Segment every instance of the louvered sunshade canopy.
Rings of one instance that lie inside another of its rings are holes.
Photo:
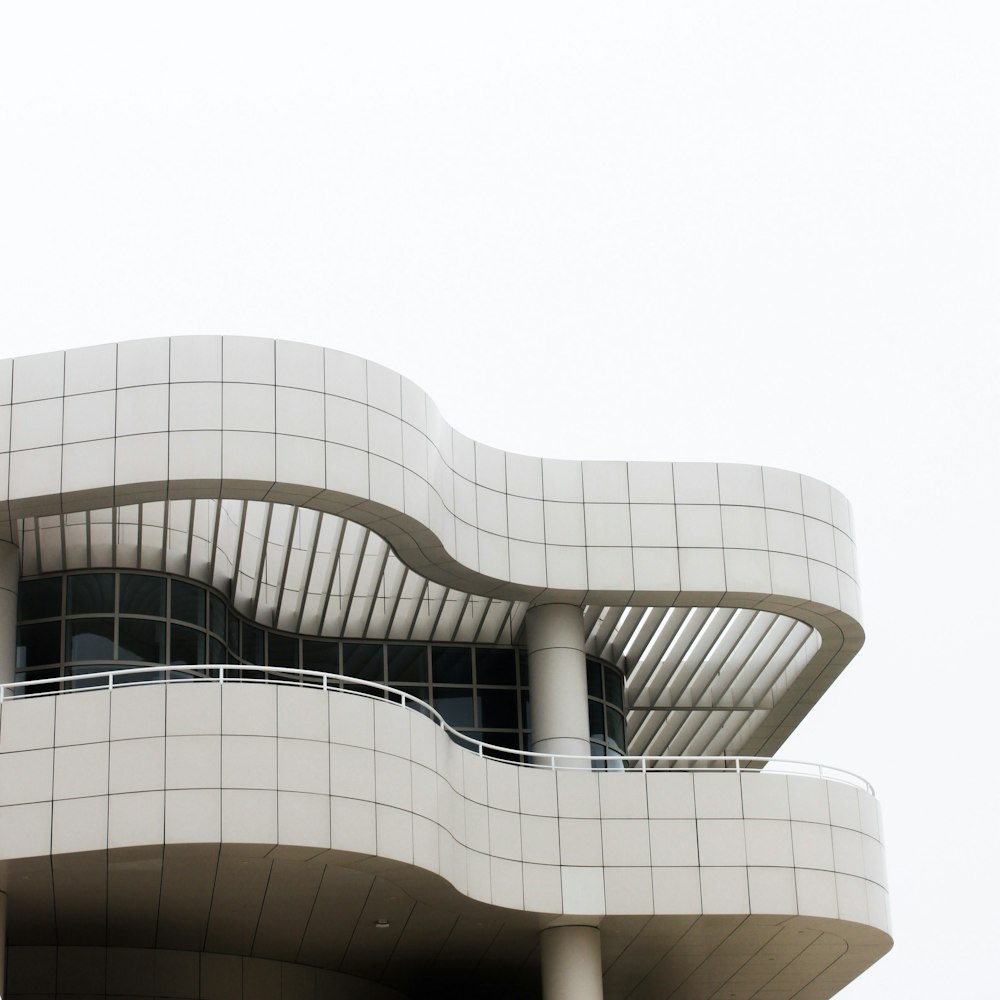
[[[447,587],[408,568],[379,534],[349,519],[300,507],[257,501],[199,499],[149,503],[21,520],[19,532],[23,576],[97,567],[167,572],[196,579],[218,589],[239,613],[267,627],[307,636],[442,643],[518,645],[523,642],[522,627],[529,602],[480,595]],[[745,750],[755,730],[774,706],[775,695],[795,680],[821,647],[819,633],[810,625],[771,611],[730,607],[588,606],[583,608],[587,653],[616,665],[626,675],[630,750],[634,754],[720,754]]]

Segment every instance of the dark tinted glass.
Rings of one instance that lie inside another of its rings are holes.
[[[21,625],[17,630],[16,666],[20,668],[29,667],[62,662],[60,647],[61,622],[50,622],[33,625]]]
[[[620,710],[624,710],[624,680],[622,676],[618,671],[611,668],[605,667],[604,672],[606,700]]]
[[[592,739],[604,739],[605,735],[604,712],[604,706],[600,703],[592,700],[588,702],[590,729],[590,735]]]
[[[303,665],[304,669],[339,673],[339,646],[338,642],[311,640],[303,640]]]
[[[226,609],[225,604],[221,598],[214,594],[209,593],[208,597],[209,601],[209,627],[212,632],[221,637],[226,636]]]
[[[514,751],[520,749],[520,737],[518,733],[505,733],[488,732],[481,734],[483,742],[510,748]],[[499,750],[484,749],[484,755],[493,759],[506,760],[520,762],[520,756],[516,753],[510,753]]]
[[[234,653],[238,654],[239,650],[240,630],[240,621],[234,616],[229,614],[227,624],[227,644]]]
[[[206,637],[204,633],[181,625],[171,624],[171,632],[170,663],[177,665],[193,665],[205,663],[205,643]]]
[[[110,573],[101,574],[82,574],[69,576],[67,582],[67,614],[73,615],[80,614],[114,613],[114,575]]]
[[[347,676],[384,683],[383,666],[383,648],[381,644],[369,643],[362,644],[356,643],[343,643],[343,673]]]
[[[62,616],[62,577],[36,580],[21,581],[18,588],[19,618],[25,620]]]
[[[171,618],[180,620],[201,626],[205,626],[205,615],[206,593],[202,588],[182,581],[174,580],[171,583]]]
[[[117,665],[113,663],[104,663],[102,664],[91,664],[67,668],[65,672],[68,676],[89,674],[91,673],[109,671],[117,669]],[[108,682],[106,677],[89,677],[85,679],[68,681],[64,682],[64,689],[68,690],[75,689],[82,689],[94,687],[106,687]]]
[[[18,670],[15,675],[15,682],[34,681],[51,678],[59,678],[61,674],[61,667],[56,666],[30,670]],[[59,681],[57,680],[52,683],[36,685],[29,689],[30,693],[35,694],[51,693],[59,690]]]
[[[520,693],[521,707],[521,712],[522,728],[530,733],[531,727],[530,704],[529,692],[527,688],[522,688]]]
[[[120,619],[119,630],[118,659],[123,660],[130,660],[143,662],[166,663],[165,632],[165,622],[128,619]]]
[[[516,658],[514,649],[498,649],[476,648],[476,669],[477,683],[491,685],[516,685]]]
[[[435,690],[433,703],[434,707],[449,724],[458,728],[467,728],[475,725],[474,710],[474,696],[471,688],[443,688]]]
[[[299,665],[298,639],[292,637],[273,633],[268,633],[268,665],[298,669]]]
[[[427,686],[413,685],[402,685],[401,688],[406,694],[418,699],[423,702],[428,703],[430,699]],[[393,693],[386,693],[385,699],[399,703],[403,700],[400,694]],[[417,711],[427,714],[424,709],[412,702],[407,702],[408,706]]]
[[[227,652],[225,644],[220,640],[210,636],[209,641],[209,648],[208,659],[209,663],[216,665],[222,665],[227,663]]]
[[[122,574],[120,580],[119,609],[122,614],[133,614],[166,617],[166,581],[162,578],[144,575]]]
[[[586,664],[587,672],[587,684],[588,694],[592,697],[603,698],[602,685],[602,666],[599,662],[588,659]]]
[[[66,622],[66,661],[87,660],[112,660],[114,656],[113,634],[114,630],[114,619],[85,619]]]
[[[432,664],[434,684],[473,684],[471,649],[466,647],[446,647],[434,646],[432,650]]]
[[[625,752],[626,747],[625,736],[625,722],[624,717],[612,709],[608,709],[607,714],[607,724],[608,730],[607,737],[610,744],[621,752]]]
[[[242,627],[242,658],[246,663],[264,665],[264,630],[245,624]]]
[[[389,645],[387,649],[388,675],[388,683],[426,683],[428,679],[427,650],[424,646]]]
[[[501,690],[479,689],[480,703],[480,724],[484,729],[489,728],[518,729],[518,701],[516,691],[512,690],[507,691]]]

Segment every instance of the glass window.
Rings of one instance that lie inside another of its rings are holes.
[[[179,620],[200,626],[205,626],[205,617],[206,593],[203,588],[180,580],[171,580],[171,606],[170,617]]]
[[[434,684],[472,684],[473,680],[472,665],[472,652],[470,648],[455,646],[451,647],[435,646],[432,650],[432,663]]]
[[[240,646],[240,622],[234,615],[230,614],[227,620],[227,643],[231,651],[238,657]]]
[[[603,704],[594,700],[588,702],[591,739],[605,739],[604,709]]]
[[[209,592],[208,596],[209,604],[209,627],[212,632],[221,637],[226,637],[226,609],[225,602],[217,595]]]
[[[264,631],[260,629],[243,623],[242,628],[242,658],[245,663],[264,665]]]
[[[18,588],[19,618],[23,620],[57,617],[62,616],[62,576],[44,579],[21,581]]]
[[[497,690],[479,688],[480,708],[480,723],[483,728],[518,729],[518,702],[516,690]]]
[[[99,663],[68,667],[66,671],[67,676],[83,675],[100,672],[113,671],[120,668],[114,663]],[[106,687],[108,683],[107,677],[88,677],[84,680],[76,679],[65,682],[64,688],[68,690],[75,689],[84,689],[94,687]]]
[[[602,665],[597,661],[588,659],[586,663],[587,675],[587,687],[589,696],[597,698],[603,698],[602,683]]]
[[[272,633],[268,633],[268,664],[274,666],[298,669],[299,665],[299,658],[298,639],[294,637]]]
[[[339,654],[339,643],[333,641],[303,640],[303,665],[304,669],[336,673],[340,673]]]
[[[122,573],[120,579],[119,609],[122,614],[130,614],[166,617],[166,580],[160,577],[145,575],[126,574]]]
[[[605,667],[604,671],[605,689],[607,701],[620,710],[624,711],[624,679],[621,673],[613,668]]]
[[[428,679],[427,648],[419,645],[387,645],[388,681],[390,685],[397,683],[426,683]]]
[[[165,623],[160,621],[151,621],[122,618],[119,623],[118,659],[162,664],[166,662]]]
[[[19,626],[17,632],[16,667],[21,668],[60,663],[62,658],[60,650],[61,621]]]
[[[450,725],[457,728],[467,728],[475,725],[474,708],[474,697],[473,688],[434,688],[433,706]]]
[[[480,734],[482,742],[510,748],[515,751],[520,750],[520,737],[518,733],[502,733],[487,732]],[[520,762],[520,756],[516,753],[509,753],[502,751],[484,750],[485,756],[495,759]]]
[[[383,644],[369,643],[345,643],[343,645],[343,673],[348,676],[380,683],[384,683],[383,662]]]
[[[67,605],[67,615],[87,614],[114,613],[114,573],[101,573],[99,574],[77,574],[68,577]]]
[[[430,703],[430,698],[427,686],[413,685],[401,685],[401,690],[408,695],[421,700],[423,702]],[[388,700],[400,703],[402,699],[401,695],[387,693],[385,697]],[[410,702],[407,706],[426,715],[426,713],[422,708]]]
[[[40,681],[46,679],[55,679],[52,683],[38,684],[26,689],[24,693],[43,694],[57,692],[60,686],[58,679],[61,675],[61,666],[51,666],[45,668],[26,670],[18,670],[15,675],[15,682],[19,683],[27,681]]]
[[[493,649],[478,647],[476,651],[476,679],[479,684],[514,686],[517,682],[516,669],[516,658],[514,649]]]
[[[215,665],[225,665],[227,662],[227,652],[225,644],[220,640],[210,636],[209,641],[209,646],[208,663]]]
[[[170,637],[170,664],[175,665],[197,665],[205,663],[205,647],[206,637],[203,632],[177,624],[171,624]]]
[[[626,748],[625,731],[625,721],[623,716],[613,709],[609,708],[607,711],[607,720],[608,732],[607,736],[609,744],[621,752],[625,752]]]
[[[70,620],[66,622],[66,660],[70,662],[84,660],[114,660],[114,618]]]

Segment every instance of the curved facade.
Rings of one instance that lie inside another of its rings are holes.
[[[0,836],[10,968],[5,996],[543,996],[830,996],[890,947],[878,807],[866,788],[739,759],[772,754],[862,644],[850,506],[837,491],[805,476],[743,465],[555,461],[505,453],[462,437],[413,383],[360,358],[306,345],[241,338],[173,338],[42,355],[0,364],[0,442],[7,444],[0,561],[0,671],[7,682],[0,714]],[[407,698],[428,702],[467,735],[450,734]]]

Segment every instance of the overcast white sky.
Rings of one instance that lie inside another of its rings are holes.
[[[855,769],[876,784],[886,817],[896,949],[840,996],[847,998],[986,996],[996,991],[998,864],[997,624],[1000,259],[1000,8],[994,2],[869,2],[531,3],[4,3],[0,9],[0,354],[6,356],[135,337],[196,333],[275,336],[335,346],[385,363],[426,387],[455,427],[502,448],[557,457],[745,461],[806,471],[841,488],[855,504],[869,643],[785,748],[785,754]]]

